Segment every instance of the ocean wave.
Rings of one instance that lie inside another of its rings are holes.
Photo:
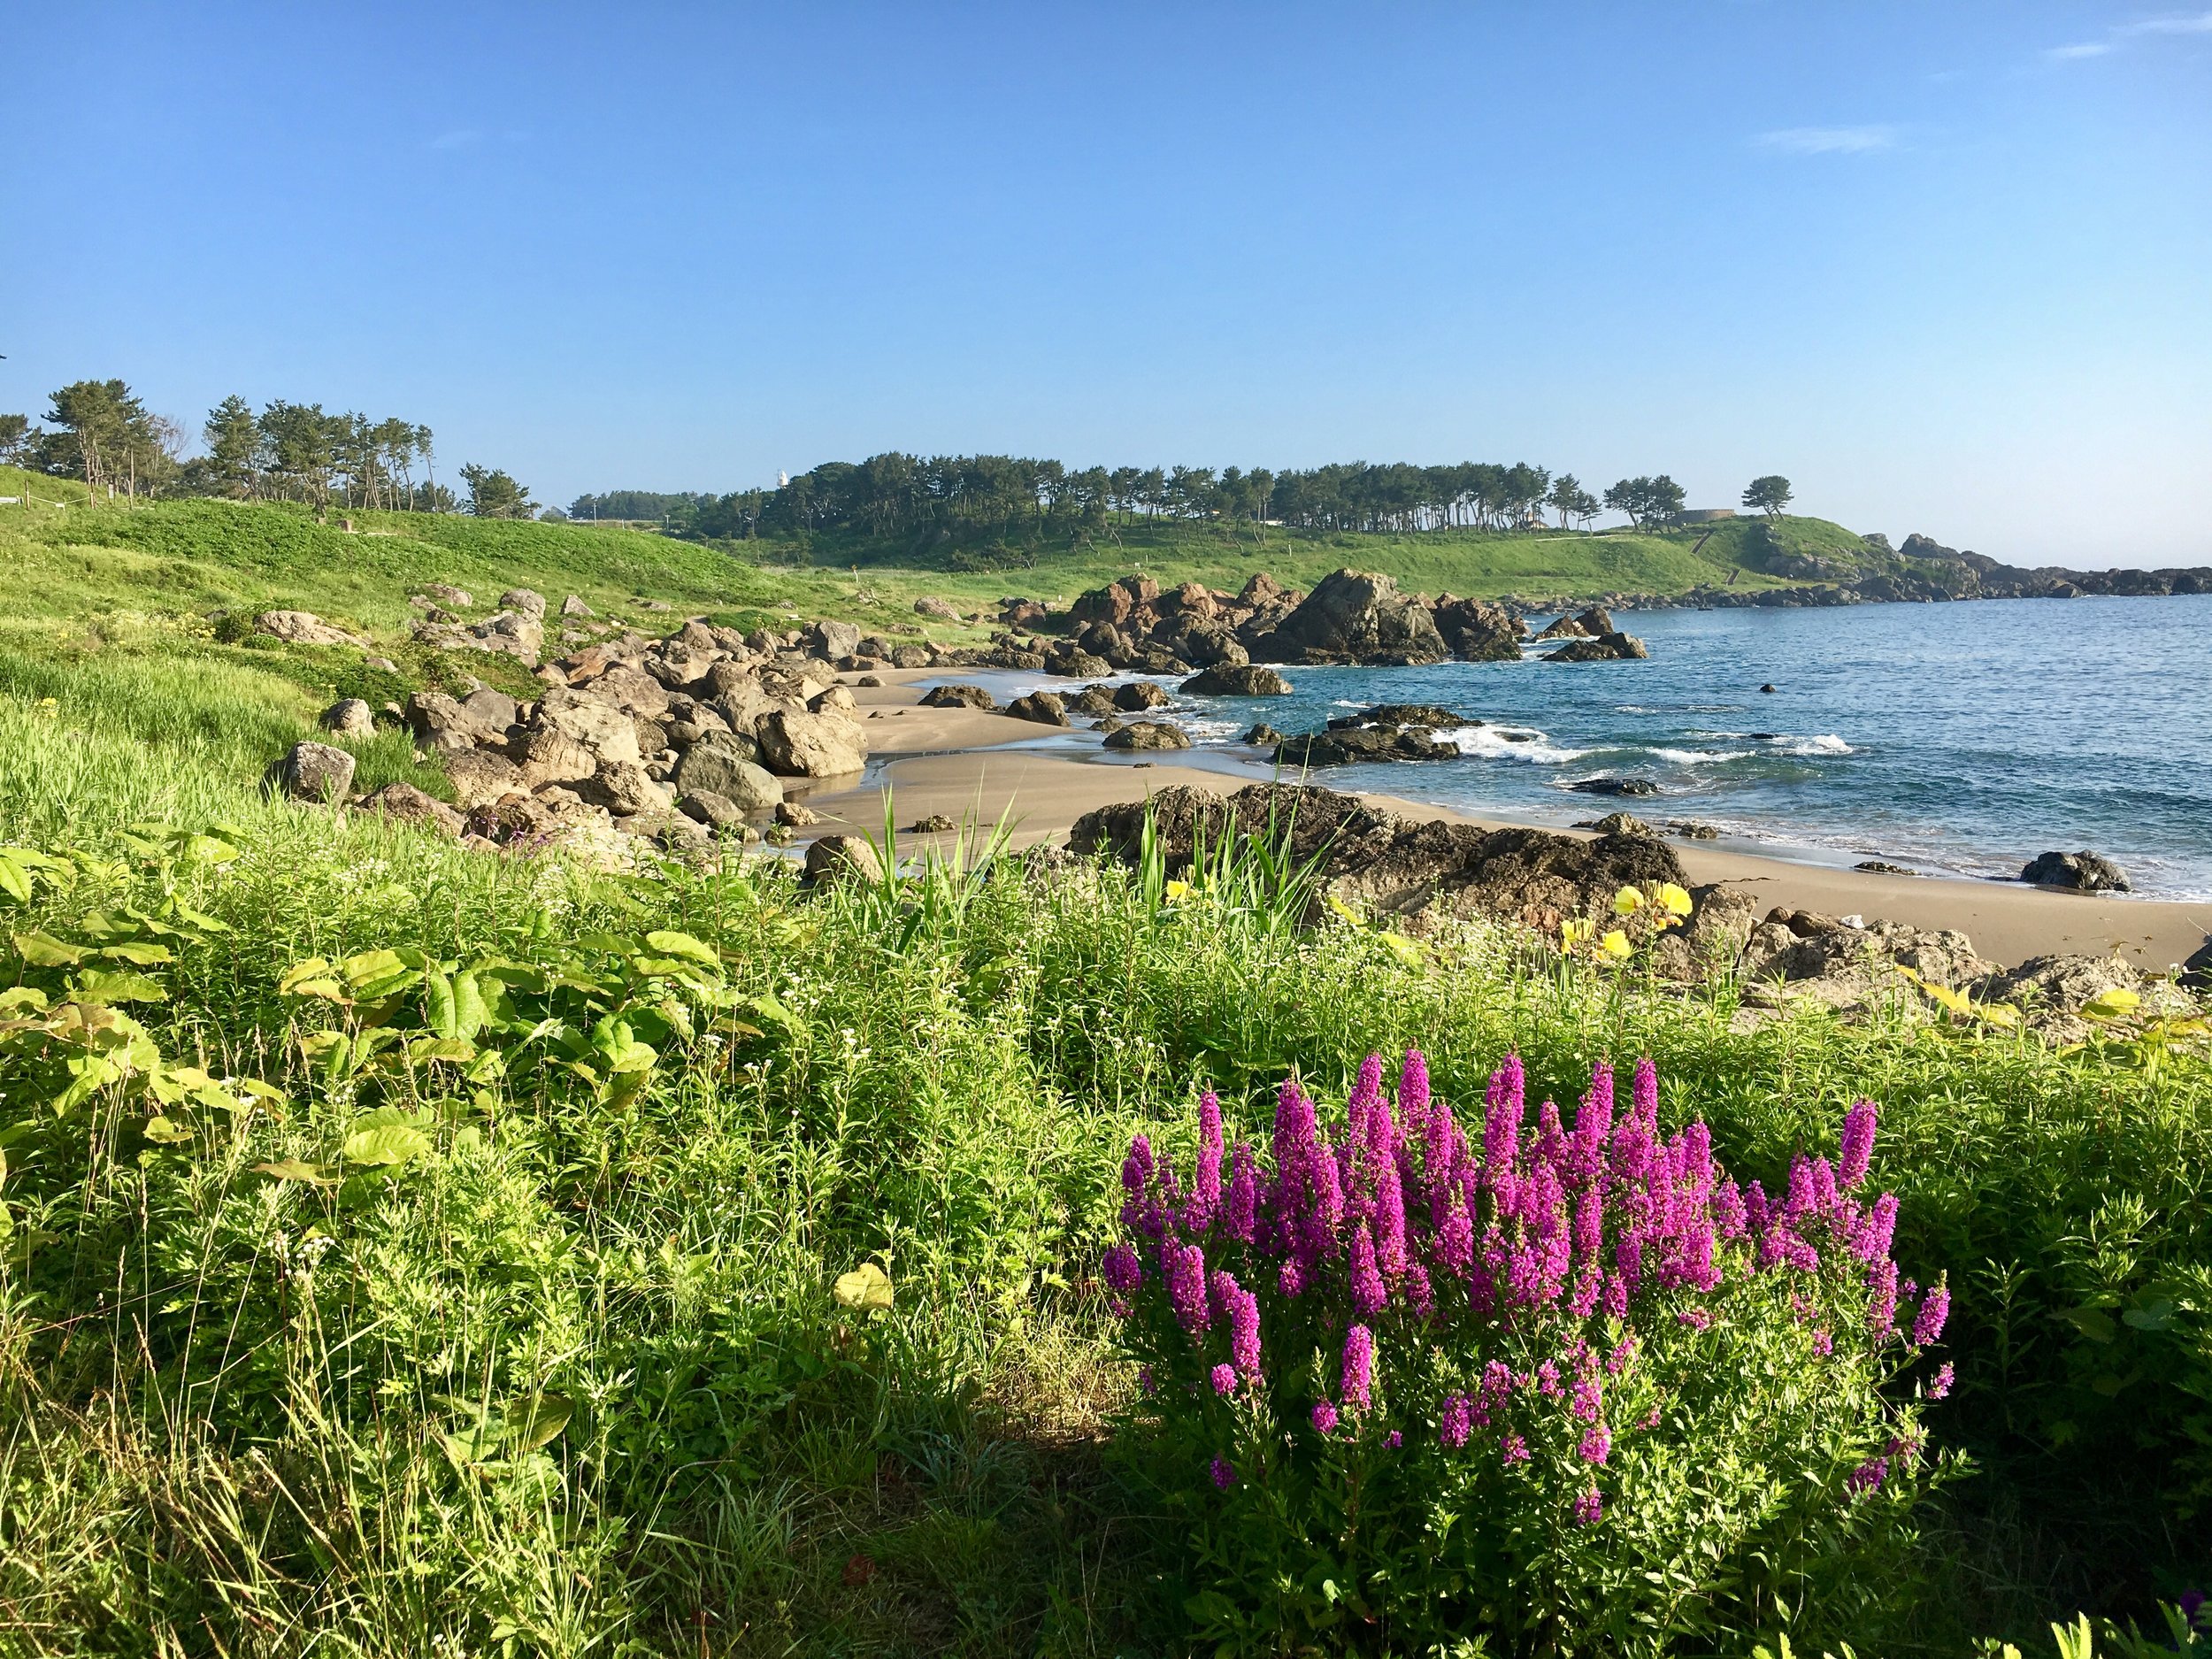
[[[1486,725],[1437,733],[1439,738],[1455,743],[1463,757],[1491,759],[1510,759],[1535,764],[1563,764],[1581,758],[1591,751],[1562,748],[1551,743],[1544,733],[1529,728]]]
[[[1751,757],[1756,751],[1747,749],[1724,749],[1710,750],[1682,749],[1662,747],[1653,749],[1650,752],[1657,758],[1677,765],[1692,765],[1724,763]]]
[[[1755,752],[1808,757],[1826,755],[1844,756],[1857,752],[1846,740],[1834,733],[1804,736],[1771,733],[1758,733],[1695,729],[1689,735],[1721,741],[1753,741],[1770,746]]]

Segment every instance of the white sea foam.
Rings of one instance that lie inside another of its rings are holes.
[[[1823,755],[1848,755],[1855,752],[1845,740],[1835,734],[1822,734],[1807,738],[1787,740],[1787,752],[1802,756]]]
[[[1725,749],[1706,750],[1655,748],[1651,752],[1658,758],[1677,765],[1693,765],[1724,763],[1749,757],[1757,751],[1747,749]]]
[[[1455,744],[1464,757],[1515,760],[1535,764],[1563,764],[1580,758],[1591,751],[1562,748],[1550,743],[1545,733],[1530,728],[1485,725],[1438,733],[1440,738]]]

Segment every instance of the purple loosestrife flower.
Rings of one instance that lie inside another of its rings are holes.
[[[1741,1192],[1733,1179],[1724,1179],[1715,1192],[1712,1206],[1713,1215],[1718,1234],[1723,1239],[1732,1240],[1745,1235],[1748,1212]]]
[[[1952,1363],[1947,1361],[1933,1375],[1927,1387],[1926,1397],[1932,1401],[1940,1401],[1947,1397],[1955,1381],[1955,1368]]]
[[[1236,1285],[1232,1279],[1232,1294],[1227,1299],[1231,1336],[1231,1357],[1239,1371],[1248,1379],[1258,1380],[1261,1366],[1260,1310],[1256,1294]]]
[[[1287,1298],[1295,1298],[1302,1294],[1305,1284],[1305,1272],[1302,1265],[1297,1257],[1292,1256],[1283,1262],[1278,1272],[1278,1286],[1279,1294]]]
[[[1354,1325],[1347,1331],[1342,1349],[1340,1369],[1340,1393],[1348,1406],[1363,1411],[1371,1407],[1375,1340],[1365,1325]]]
[[[1632,1112],[1640,1121],[1650,1126],[1655,1126],[1658,1088],[1655,1064],[1649,1056],[1640,1057],[1634,1072],[1632,1088]]]
[[[1397,1449],[1403,1445],[1403,1435],[1402,1431],[1394,1429],[1387,1433],[1384,1443],[1387,1449]]]
[[[1354,1233],[1349,1259],[1349,1293],[1354,1310],[1365,1318],[1379,1314],[1388,1303],[1388,1291],[1379,1268],[1374,1243],[1367,1223],[1361,1222]]]
[[[1877,1128],[1877,1111],[1871,1101],[1860,1100],[1847,1112],[1840,1130],[1837,1176],[1839,1184],[1847,1189],[1857,1187],[1868,1178]]]
[[[1600,1386],[1594,1377],[1586,1376],[1578,1380],[1571,1393],[1570,1406],[1571,1412],[1577,1419],[1587,1423],[1595,1423],[1601,1415],[1601,1397]]]
[[[1862,1217],[1850,1240],[1850,1248],[1861,1260],[1873,1263],[1888,1255],[1892,1246],[1898,1211],[1898,1201],[1893,1194],[1885,1192]]]
[[[1233,1392],[1237,1385],[1237,1374],[1235,1369],[1228,1363],[1218,1363],[1210,1370],[1210,1378],[1215,1394],[1218,1396],[1226,1396]]]
[[[1105,1252],[1102,1265],[1102,1275],[1108,1286],[1118,1293],[1133,1293],[1141,1286],[1143,1276],[1141,1264],[1134,1250],[1125,1243],[1117,1243]]]
[[[1609,1431],[1601,1424],[1590,1429],[1584,1434],[1578,1447],[1578,1455],[1583,1462],[1594,1465],[1604,1465],[1609,1460],[1612,1443]]]
[[[1149,1366],[1143,1366],[1139,1369],[1137,1379],[1141,1394],[1148,1396],[1155,1391],[1156,1383],[1153,1372]]]
[[[1855,1496],[1871,1494],[1882,1486],[1889,1472],[1889,1460],[1886,1457],[1876,1456],[1866,1460],[1855,1468],[1847,1478],[1847,1487]]]
[[[1825,1358],[1832,1355],[1834,1348],[1834,1340],[1828,1330],[1824,1327],[1816,1330],[1812,1339],[1812,1350],[1816,1357]]]
[[[1317,1402],[1310,1410],[1310,1420],[1314,1428],[1325,1437],[1333,1432],[1339,1421],[1339,1413],[1334,1404],[1325,1398]]]
[[[1344,1218],[1344,1198],[1337,1160],[1326,1145],[1317,1147],[1307,1167],[1310,1187],[1302,1240],[1303,1252],[1310,1261],[1324,1259],[1336,1254],[1338,1233]]]
[[[1373,1211],[1374,1233],[1378,1261],[1385,1272],[1394,1278],[1405,1273],[1410,1262],[1402,1183],[1394,1156],[1386,1156],[1378,1175]]]
[[[1218,1098],[1210,1088],[1202,1094],[1199,1106],[1200,1130],[1198,1155],[1189,1203],[1185,1213],[1185,1225],[1192,1233],[1202,1233],[1210,1227],[1220,1207],[1222,1194],[1223,1129]]]
[[[1912,1336],[1913,1345],[1923,1348],[1939,1340],[1947,1322],[1950,1298],[1947,1285],[1939,1284],[1929,1290],[1916,1319]]]
[[[1591,1087],[1579,1104],[1569,1154],[1570,1171],[1576,1183],[1590,1182],[1602,1171],[1606,1148],[1612,1131],[1615,1094],[1614,1073],[1609,1063],[1601,1062],[1593,1070]]]
[[[1398,1109],[1408,1133],[1420,1133],[1425,1150],[1433,1160],[1434,1151],[1431,1085],[1424,1054],[1418,1049],[1408,1049],[1405,1054],[1398,1086]]]
[[[1440,1266],[1455,1278],[1467,1278],[1473,1265],[1475,1248],[1473,1228],[1467,1204],[1460,1194],[1451,1194],[1435,1240],[1434,1257]]]
[[[1624,1279],[1617,1272],[1607,1272],[1600,1302],[1604,1311],[1610,1318],[1625,1319],[1628,1310],[1628,1288]]]
[[[1184,1331],[1194,1338],[1208,1328],[1210,1319],[1203,1250],[1196,1245],[1177,1245],[1171,1242],[1163,1249],[1164,1263],[1171,1303]]]
[[[1402,1282],[1402,1289],[1407,1303],[1421,1319],[1426,1320],[1433,1314],[1435,1307],[1433,1287],[1426,1271],[1419,1263],[1414,1263],[1406,1269]]]
[[[1128,1196],[1133,1200],[1141,1200],[1145,1196],[1154,1171],[1154,1160],[1148,1135],[1139,1133],[1132,1139],[1131,1148],[1123,1166],[1122,1181]]]
[[[1507,1433],[1501,1441],[1501,1460],[1508,1464],[1527,1462],[1531,1457],[1531,1452],[1525,1440],[1517,1433]]]
[[[1233,1466],[1223,1457],[1217,1455],[1212,1460],[1210,1471],[1212,1483],[1217,1490],[1225,1490],[1234,1482],[1235,1475]]]
[[[1249,1146],[1240,1141],[1232,1156],[1233,1172],[1227,1191],[1223,1217],[1224,1230],[1233,1241],[1248,1244],[1256,1242],[1258,1228],[1259,1203],[1259,1182],[1255,1157]]]
[[[1547,1098],[1540,1107],[1538,1133],[1532,1152],[1532,1158],[1559,1170],[1565,1161],[1568,1145],[1556,1102]]]
[[[1601,1494],[1594,1486],[1579,1495],[1575,1502],[1573,1514],[1577,1525],[1586,1526],[1594,1525],[1601,1518],[1603,1504]]]
[[[1465,1394],[1455,1394],[1446,1397],[1440,1417],[1439,1440],[1442,1448],[1454,1450],[1464,1448],[1471,1438],[1473,1424],[1473,1401]]]

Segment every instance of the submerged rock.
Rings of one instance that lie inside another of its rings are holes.
[[[1649,657],[1647,647],[1641,640],[1620,632],[1609,632],[1601,635],[1571,640],[1561,649],[1544,657],[1541,660],[1547,663],[1572,663],[1639,660]]]
[[[1571,790],[1591,795],[1609,796],[1643,797],[1655,796],[1660,793],[1656,785],[1647,780],[1631,779],[1595,778],[1573,781],[1565,786]]]

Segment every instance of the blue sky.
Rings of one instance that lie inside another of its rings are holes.
[[[601,487],[732,488],[880,449],[1009,450],[1091,463],[1303,465],[1331,459],[1531,459],[1601,486],[1626,472],[1671,472],[1696,504],[1730,503],[1753,473],[1786,472],[1803,508],[1899,538],[1914,529],[2021,562],[2212,563],[2212,12],[2040,3],[1238,6],[48,6],[12,14],[0,122],[12,161],[0,200],[0,408],[37,414],[65,380],[117,374],[191,423],[227,392],[405,416],[436,429],[442,478],[469,459],[510,467],[549,503]]]

